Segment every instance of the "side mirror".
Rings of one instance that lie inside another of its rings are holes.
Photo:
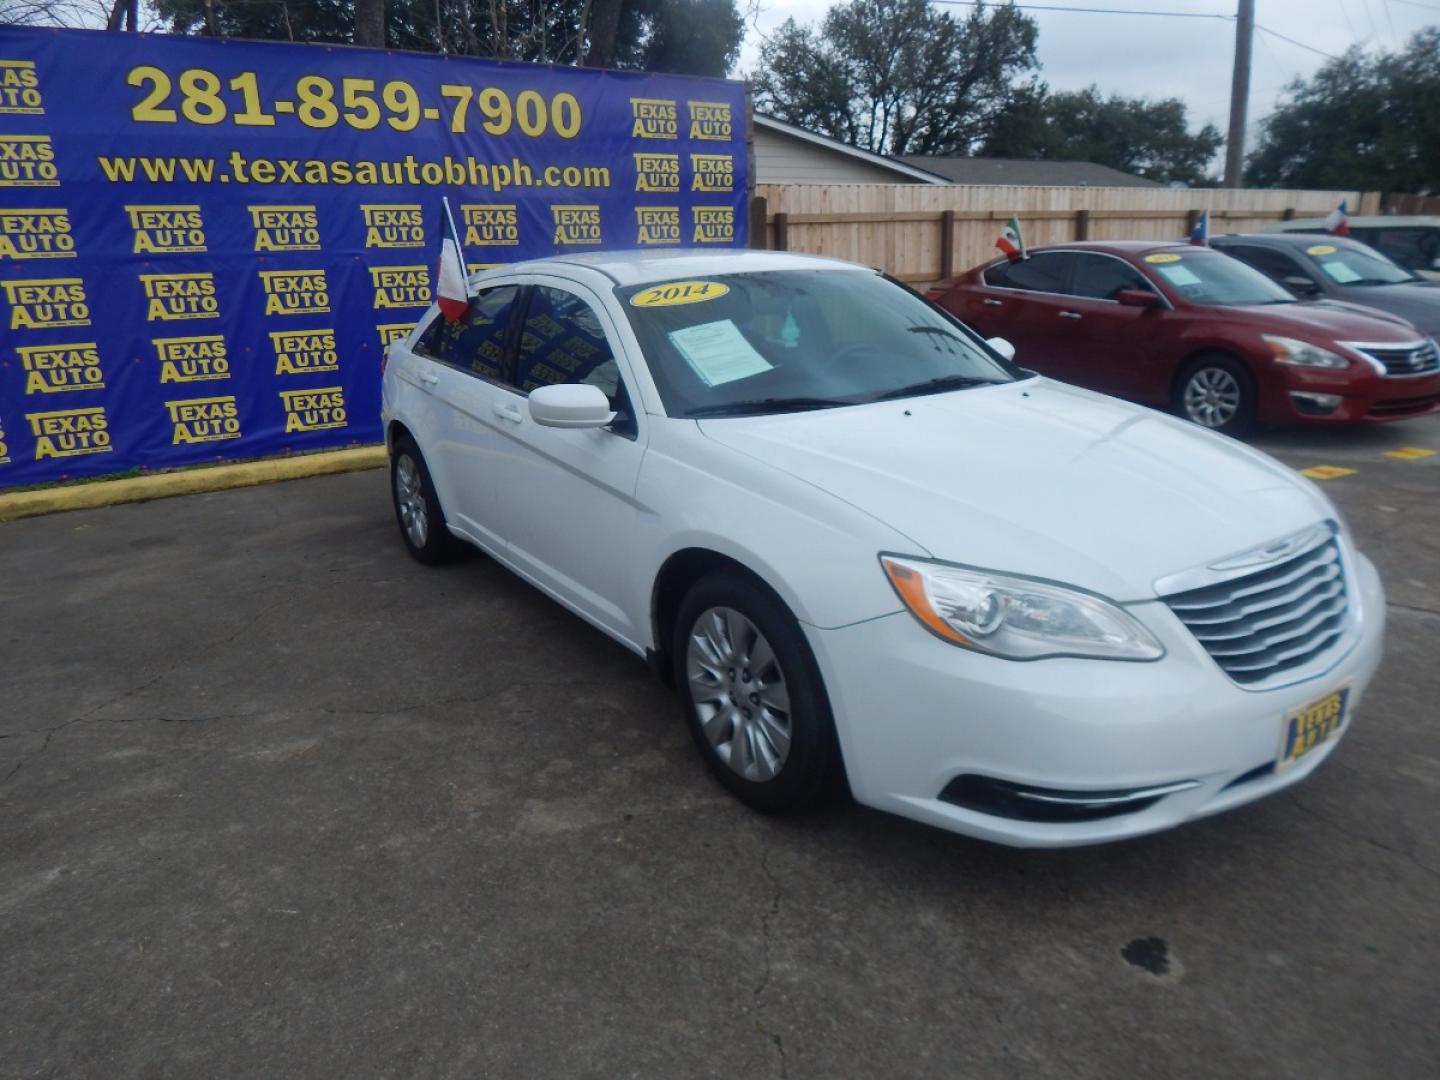
[[[1280,283],[1287,289],[1298,295],[1317,295],[1320,291],[1319,286],[1309,277],[1302,275],[1286,275],[1280,279]]]
[[[1440,255],[1431,260],[1430,267],[1434,270],[1440,270]]]
[[[1016,354],[1016,349],[1014,345],[1004,338],[998,337],[987,338],[986,343],[991,349],[999,354],[1007,361],[1013,361]]]
[[[529,415],[539,425],[558,428],[597,428],[606,426],[614,420],[616,414],[611,410],[609,400],[599,386],[571,383],[541,386],[531,391],[528,400]]]
[[[1155,293],[1147,289],[1128,288],[1116,291],[1112,296],[1120,305],[1141,308],[1161,307],[1161,298]]]

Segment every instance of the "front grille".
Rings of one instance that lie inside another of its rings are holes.
[[[1417,375],[1440,370],[1440,352],[1433,341],[1426,341],[1417,345],[1398,348],[1361,347],[1360,351],[1373,358],[1383,366],[1387,375],[1396,376]]]
[[[1307,663],[1335,644],[1347,628],[1348,606],[1345,575],[1336,538],[1333,534],[1320,545],[1256,571],[1215,584],[1165,596],[1163,600],[1194,635],[1224,672],[1241,685],[1256,684]]]

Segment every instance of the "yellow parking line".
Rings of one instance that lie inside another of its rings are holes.
[[[1416,460],[1436,455],[1436,451],[1417,447],[1404,447],[1393,450],[1385,451],[1384,456],[1406,460]]]
[[[1301,475],[1318,480],[1326,480],[1354,474],[1356,470],[1337,466],[1321,465],[1300,470]]]

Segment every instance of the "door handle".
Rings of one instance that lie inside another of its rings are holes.
[[[1075,312],[1065,311],[1059,312],[1059,316],[1063,318],[1073,319],[1077,320],[1082,318],[1081,314]]]
[[[438,383],[439,379],[438,375],[430,372],[422,372],[417,375],[418,381],[425,386],[430,387],[434,386]]]
[[[501,419],[516,423],[522,422],[522,414],[518,406],[512,404],[496,402],[493,406],[493,411],[496,416]]]
[[[1003,302],[997,299],[985,298],[982,304],[989,306],[1003,306]]]

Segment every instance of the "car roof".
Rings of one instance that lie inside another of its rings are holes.
[[[1113,241],[1079,241],[1036,246],[1028,249],[1030,254],[1054,251],[1090,251],[1099,253],[1137,256],[1152,252],[1171,250],[1201,250],[1195,245],[1191,245],[1184,241],[1130,240],[1117,240]]]
[[[1212,246],[1218,242],[1222,247],[1229,242],[1237,242],[1262,247],[1303,249],[1320,244],[1333,244],[1338,246],[1371,249],[1360,241],[1351,238],[1310,233],[1242,233],[1211,237]]]
[[[696,276],[789,270],[822,269],[863,271],[870,269],[843,260],[783,252],[736,249],[705,251],[693,249],[623,250],[567,253],[507,264],[485,273],[535,273],[582,269],[597,272],[621,287]]]
[[[1440,216],[1412,215],[1373,215],[1353,216],[1347,218],[1350,227],[1372,228],[1381,227],[1425,227],[1440,228]],[[1315,217],[1276,222],[1266,226],[1267,232],[1277,232],[1326,226],[1327,218]]]

